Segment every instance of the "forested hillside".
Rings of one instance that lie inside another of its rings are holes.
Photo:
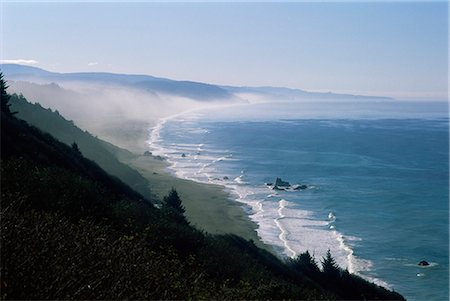
[[[117,160],[116,154],[120,153],[126,155],[132,156],[132,154],[94,136],[88,132],[80,129],[71,121],[67,120],[57,112],[50,109],[46,109],[37,103],[33,104],[29,103],[23,96],[12,94],[9,101],[11,110],[17,112],[16,117],[22,119],[44,131],[49,133],[58,140],[69,145],[76,143],[83,156],[96,162],[103,169],[110,174],[117,177],[138,192],[147,198],[151,198],[151,195],[148,181],[144,178],[135,170]]]

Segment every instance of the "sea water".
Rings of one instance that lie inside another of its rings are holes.
[[[230,192],[232,199],[241,203],[251,219],[258,225],[257,232],[262,241],[275,247],[282,256],[294,257],[307,249],[319,262],[328,249],[341,267],[383,286],[397,291],[410,300],[448,300],[449,274],[449,152],[448,108],[446,102],[369,102],[361,100],[342,102],[316,102],[239,105],[194,111],[162,120],[152,131],[150,141],[153,152],[166,157],[174,173],[180,177],[197,181],[224,185]],[[306,189],[273,190],[271,185],[277,177],[293,185],[306,184]],[[424,259],[431,264],[424,268],[417,264]]]

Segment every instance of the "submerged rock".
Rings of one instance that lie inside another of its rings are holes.
[[[300,184],[298,185],[294,185],[293,188],[295,190],[303,190],[308,188],[308,186],[304,184]]]
[[[224,175],[223,180],[229,180],[229,177],[227,176],[225,176]]]
[[[145,156],[152,156],[152,152],[148,151],[146,151],[142,154]]]

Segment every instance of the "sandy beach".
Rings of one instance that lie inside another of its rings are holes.
[[[261,242],[256,232],[257,225],[249,219],[240,203],[232,200],[230,194],[225,191],[223,186],[211,184],[204,184],[188,180],[178,178],[171,174],[167,169],[168,163],[163,160],[150,156],[138,156],[133,159],[130,159],[127,163],[148,179],[151,184],[150,190],[161,200],[173,186],[176,189],[180,196],[185,207],[187,219],[196,227],[212,234],[235,234],[249,240],[253,240],[255,244],[266,249],[271,249],[271,247]]]
[[[135,155],[123,155],[117,153],[119,160],[133,168],[149,181],[151,193],[161,200],[165,197],[172,187],[176,189],[186,210],[185,214],[189,222],[197,228],[212,234],[234,234],[253,241],[258,246],[276,254],[272,246],[263,243],[256,232],[257,224],[251,221],[244,209],[245,205],[234,200],[231,194],[226,191],[224,186],[201,183],[176,177],[168,169],[169,163],[162,158],[143,154],[148,150],[148,129],[154,127],[159,121],[151,119],[144,122],[130,122],[118,124],[110,127],[115,129],[105,139],[131,152]]]

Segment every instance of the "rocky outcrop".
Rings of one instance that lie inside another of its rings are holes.
[[[429,266],[430,265],[429,262],[428,262],[424,260],[422,261],[421,261],[417,264],[420,266]]]
[[[266,183],[267,186],[271,186],[273,190],[282,190],[286,191],[287,190],[291,191],[296,190],[303,190],[308,188],[308,185],[304,184],[298,184],[292,185],[288,182],[287,181],[283,181],[281,178],[277,177],[275,183]]]
[[[274,185],[276,187],[283,188],[287,188],[291,186],[289,182],[284,181],[280,178],[277,177]]]

